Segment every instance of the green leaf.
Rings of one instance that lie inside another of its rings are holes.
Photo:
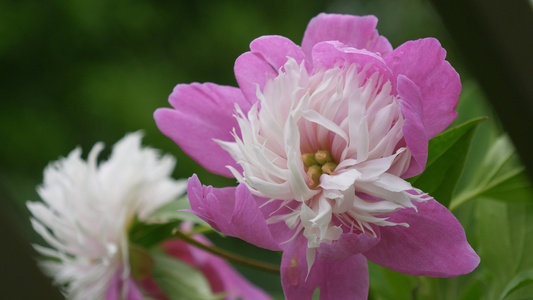
[[[179,227],[181,221],[172,221],[168,223],[158,224],[147,224],[140,221],[136,219],[133,223],[130,228],[129,235],[129,239],[130,243],[141,246],[147,249],[152,247],[169,238],[173,237],[173,230]]]
[[[532,285],[533,281],[533,269],[529,269],[520,273],[508,283],[508,284],[505,288],[500,297],[500,299],[506,299],[506,298],[513,290],[517,290],[520,286],[522,284],[527,284]]]
[[[170,220],[176,220],[187,221],[197,225],[210,227],[208,223],[204,221],[192,213],[181,210],[186,209],[191,209],[190,205],[186,196],[170,202],[159,208],[155,211],[149,216],[149,220],[157,222],[164,222]]]
[[[472,279],[465,282],[466,286],[463,290],[458,300],[482,299],[484,288],[480,280],[476,280]]]
[[[453,200],[450,207],[452,209],[472,199],[479,197],[489,198],[497,200],[513,202],[533,202],[533,188],[525,172],[525,168],[520,163],[517,155],[510,141],[506,135],[503,135],[496,140],[487,153],[477,171],[469,183]]]
[[[413,299],[414,295],[416,295],[420,284],[419,278],[417,277],[396,272],[368,261],[370,280],[370,294],[373,299],[394,300],[408,300]]]
[[[414,186],[422,190],[430,195],[445,206],[449,205],[453,193],[461,175],[463,170],[467,155],[472,139],[477,128],[486,118],[482,117],[473,119],[448,130],[442,133],[429,141],[428,150],[428,159],[425,171],[421,174],[408,180]]]
[[[182,221],[186,221],[195,225],[189,233],[207,233],[213,230],[208,223],[191,213],[179,210],[186,209],[191,209],[187,197],[182,197],[178,199],[170,202],[159,208],[151,214],[147,219],[151,223],[142,222],[136,218],[130,227],[129,236],[130,243],[146,248],[150,248],[165,240],[173,237],[173,230],[179,227]]]
[[[158,286],[170,300],[193,299],[204,300],[219,299],[223,298],[224,294],[213,294],[208,281],[200,271],[181,261],[169,256],[160,250],[152,250],[150,253],[155,263],[152,272],[152,277]]]
[[[533,238],[533,203],[511,203],[482,198],[477,201],[476,216],[479,244],[477,251],[481,258],[482,266],[488,277],[489,284],[486,299],[499,299],[512,295],[516,289],[531,288],[529,279],[530,271],[533,267],[533,243],[530,242]]]

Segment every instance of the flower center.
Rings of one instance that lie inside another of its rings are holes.
[[[320,183],[320,176],[324,173],[331,175],[335,175],[335,169],[338,165],[334,160],[330,151],[326,150],[320,150],[314,153],[306,153],[301,155],[301,159],[306,167],[306,173],[309,180],[308,186],[312,189],[316,189]]]
[[[390,221],[387,216],[401,209],[417,207],[411,201],[424,201],[429,197],[413,187],[400,177],[409,166],[411,154],[404,144],[402,127],[406,123],[401,111],[400,100],[393,93],[391,82],[384,80],[378,72],[369,73],[369,66],[360,66],[355,64],[333,67],[329,69],[318,68],[309,74],[304,65],[290,58],[277,77],[267,80],[263,89],[257,91],[258,100],[247,113],[236,107],[236,116],[241,134],[234,131],[235,142],[217,141],[243,167],[241,172],[232,167],[228,167],[239,182],[246,184],[252,194],[279,202],[280,209],[271,212],[267,223],[284,222],[295,235],[302,234],[308,241],[308,266],[312,265],[315,251],[324,243],[331,243],[339,239],[343,233],[353,232],[376,236],[373,227],[382,226],[409,225]]]

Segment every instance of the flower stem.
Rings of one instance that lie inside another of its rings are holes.
[[[187,243],[213,254],[231,261],[244,265],[252,267],[272,273],[279,274],[280,270],[278,266],[271,264],[258,261],[234,254],[216,247],[199,242],[189,235],[180,231],[181,230],[177,230],[173,232],[175,236]]]

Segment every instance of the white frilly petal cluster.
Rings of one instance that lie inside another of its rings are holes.
[[[36,250],[49,259],[42,262],[43,268],[63,290],[68,299],[103,299],[113,276],[119,271],[124,281],[130,275],[128,245],[128,230],[134,218],[145,221],[153,211],[183,194],[186,188],[186,182],[173,180],[170,176],[175,166],[175,159],[168,155],[161,156],[156,149],[141,146],[142,133],[136,132],[127,135],[115,144],[108,160],[98,163],[98,157],[105,145],[97,142],[90,152],[86,161],[81,158],[81,149],[77,148],[66,157],[49,164],[44,171],[44,182],[37,190],[43,202],[28,202],[27,205],[33,216],[31,220],[33,227],[51,247],[35,246]]]
[[[287,62],[279,71],[277,77],[267,80],[263,91],[257,90],[258,102],[245,114],[236,106],[236,117],[242,137],[234,133],[235,142],[217,141],[243,167],[243,174],[229,166],[233,174],[238,181],[247,185],[253,194],[281,202],[280,207],[289,206],[292,212],[284,215],[273,214],[268,223],[283,222],[297,234],[302,233],[308,240],[308,267],[312,265],[316,251],[322,242],[330,243],[339,239],[341,234],[347,232],[365,233],[371,236],[376,236],[372,226],[409,226],[404,223],[395,223],[387,220],[387,215],[404,208],[417,208],[411,201],[423,201],[430,198],[401,178],[409,165],[411,157],[408,147],[402,146],[404,118],[401,111],[400,99],[393,95],[391,82],[383,79],[378,72],[371,74],[367,67],[353,64],[327,69],[316,69],[310,74],[303,63],[299,64],[290,57]],[[333,172],[320,173],[320,183],[314,185],[301,155],[324,150],[329,151],[335,163]]]

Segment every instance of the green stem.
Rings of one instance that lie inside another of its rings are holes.
[[[278,266],[258,261],[234,254],[229,252],[213,246],[207,245],[196,240],[189,235],[182,232],[178,230],[172,233],[180,239],[189,244],[213,254],[231,261],[244,265],[252,267],[272,273],[279,274],[280,270]]]

